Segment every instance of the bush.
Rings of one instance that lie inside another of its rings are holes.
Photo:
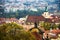
[[[15,23],[7,23],[5,24],[1,24],[0,27],[0,40],[35,40],[35,38],[30,32],[26,32],[23,28],[23,27]]]

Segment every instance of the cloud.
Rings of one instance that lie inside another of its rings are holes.
[[[39,11],[35,8],[31,8],[30,10],[35,11]]]
[[[54,2],[56,0],[49,0],[50,2]]]

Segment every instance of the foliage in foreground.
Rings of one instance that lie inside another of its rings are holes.
[[[51,23],[45,22],[41,22],[40,25],[42,27],[46,30],[50,30],[51,29],[49,28],[56,29],[60,27],[59,24]]]
[[[0,25],[0,40],[35,40],[35,38],[30,32],[26,32],[23,28],[23,27],[15,23],[8,23]]]

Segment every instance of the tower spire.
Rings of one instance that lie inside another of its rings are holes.
[[[45,6],[45,12],[48,12],[48,8],[49,7]]]

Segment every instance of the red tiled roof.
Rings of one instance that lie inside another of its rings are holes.
[[[7,21],[13,21],[18,22],[18,19],[14,18],[0,18],[0,24],[3,23],[5,23]]]
[[[10,18],[10,21],[17,21],[17,19],[15,18]]]
[[[28,22],[36,22],[43,21],[51,23],[53,22],[53,19],[55,23],[59,23],[60,21],[60,16],[56,16],[54,15],[50,17],[53,17],[51,18],[45,18],[42,16],[28,16],[27,21]]]
[[[58,18],[60,18],[60,15],[52,15],[51,18],[52,16],[55,20],[56,16]]]
[[[56,15],[52,15],[51,17],[53,18],[50,20],[54,20],[55,23],[59,23],[60,21],[60,16]]]
[[[28,16],[27,21],[28,22],[35,22],[44,21],[46,19],[42,16]]]
[[[59,34],[60,34],[60,30],[54,30],[56,29],[52,30],[52,33]]]
[[[0,24],[1,24],[5,23],[5,18],[0,18]]]
[[[5,18],[0,18],[0,22],[2,20],[5,20]]]
[[[50,18],[46,18],[45,21],[46,22],[52,23],[52,20]]]
[[[18,19],[14,18],[6,18],[6,20],[13,21],[18,21]]]

